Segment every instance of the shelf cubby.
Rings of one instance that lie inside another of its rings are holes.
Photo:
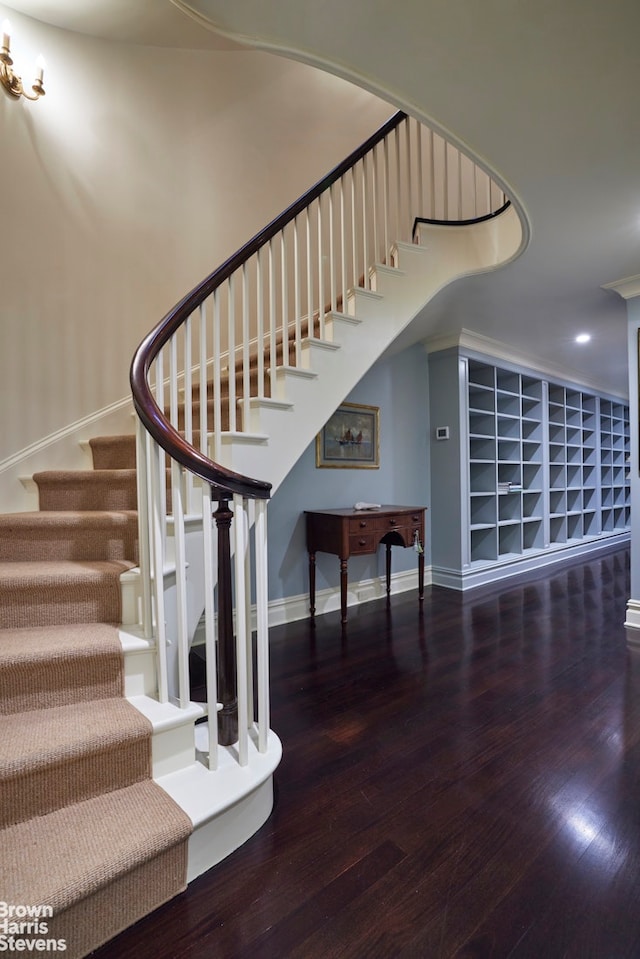
[[[496,494],[475,494],[471,496],[470,505],[470,520],[472,528],[477,528],[489,526],[495,526],[497,521],[496,502]]]
[[[471,562],[495,562],[498,558],[497,535],[497,526],[494,527],[471,530]]]
[[[542,520],[527,520],[523,522],[522,533],[522,546],[523,550],[538,550],[544,548],[544,533]]]
[[[486,412],[495,412],[495,393],[489,388],[474,386],[469,386],[469,409]]]
[[[496,457],[496,442],[494,437],[480,436],[482,437],[471,436],[469,440],[469,456],[470,460],[490,461],[494,461]]]
[[[567,539],[567,521],[566,516],[550,516],[550,539],[551,543],[564,543]]]
[[[470,463],[470,493],[496,493],[496,468],[494,463],[476,462]]]
[[[522,497],[522,513],[523,519],[542,519],[544,512],[544,505],[542,491],[534,492],[523,492]]]
[[[520,493],[507,493],[498,496],[498,522],[521,520],[522,516],[522,502]]]
[[[498,552],[500,557],[504,557],[505,555],[520,554],[522,550],[522,540],[521,523],[517,522],[499,526],[498,533]]]

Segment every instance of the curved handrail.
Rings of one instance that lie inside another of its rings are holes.
[[[459,227],[473,225],[493,219],[499,216],[507,210],[511,205],[511,201],[507,199],[499,208],[486,214],[480,216],[464,219],[454,220],[420,217],[415,217],[411,236],[415,238],[417,230],[419,224],[453,227]]]
[[[398,111],[369,138],[215,270],[174,306],[140,344],[132,361],[130,378],[133,400],[137,413],[150,435],[169,456],[213,487],[252,498],[265,499],[270,497],[271,484],[239,474],[216,464],[184,439],[171,424],[156,402],[149,385],[148,376],[151,365],[161,350],[197,307],[202,303],[246,262],[290,223],[317,198],[354,166],[406,118],[404,111]]]

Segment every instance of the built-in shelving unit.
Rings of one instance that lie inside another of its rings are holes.
[[[456,407],[459,418],[460,489],[459,552],[447,541],[457,530],[454,512],[441,503],[443,519],[434,521],[434,571],[441,554],[444,580],[455,579],[457,566],[459,582],[472,581],[474,573],[493,567],[513,567],[552,551],[591,548],[591,544],[628,532],[630,521],[628,465],[629,447],[629,412],[627,404],[567,382],[556,382],[528,370],[451,350],[430,357],[430,399],[432,416],[444,424]],[[435,441],[432,445],[432,488],[436,499],[441,488],[445,492],[455,458]],[[449,387],[456,363],[458,387],[455,397]],[[432,502],[432,511],[440,510],[440,504]]]
[[[535,377],[478,361],[468,360],[468,432],[469,438],[470,562],[493,562],[521,556],[523,552],[544,547],[544,496],[543,451],[544,437],[543,382]]]

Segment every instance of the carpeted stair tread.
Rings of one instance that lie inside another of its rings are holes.
[[[123,434],[121,435],[111,435],[96,437],[89,440],[89,445],[91,450],[93,467],[95,470],[114,469],[136,469],[136,434]]]
[[[137,563],[137,512],[133,510],[110,511],[80,510],[65,511],[52,510],[5,514],[0,514],[0,561],[23,562],[33,560],[130,560]]]
[[[30,562],[18,563],[0,562],[0,628],[16,628],[26,626],[41,626],[88,622],[120,623],[122,618],[120,575],[133,567],[133,562],[121,561],[86,561]]]
[[[47,815],[11,826],[2,832],[3,900],[14,903],[43,903],[52,906],[54,917],[48,920],[50,936],[68,938],[66,956],[75,957],[84,955],[186,887],[186,842],[192,830],[191,821],[166,793],[150,779],[146,781],[65,807]]]
[[[136,469],[111,469],[109,470],[57,470],[43,471],[33,475],[33,479],[39,489],[39,510],[135,510],[137,506]]]
[[[150,722],[122,697],[92,703],[80,703],[0,717],[0,827],[5,827],[32,817],[45,815],[62,806],[130,785],[151,776],[151,759],[150,738],[152,730]]]
[[[89,624],[82,623],[59,626],[6,629],[0,630],[0,715],[54,707],[76,702],[88,702],[121,696],[124,692],[122,646],[116,626],[101,623]]]

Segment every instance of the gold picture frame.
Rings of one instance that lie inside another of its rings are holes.
[[[343,403],[335,411],[316,438],[316,468],[360,468],[377,469],[380,465],[379,440],[379,407],[350,403]]]

